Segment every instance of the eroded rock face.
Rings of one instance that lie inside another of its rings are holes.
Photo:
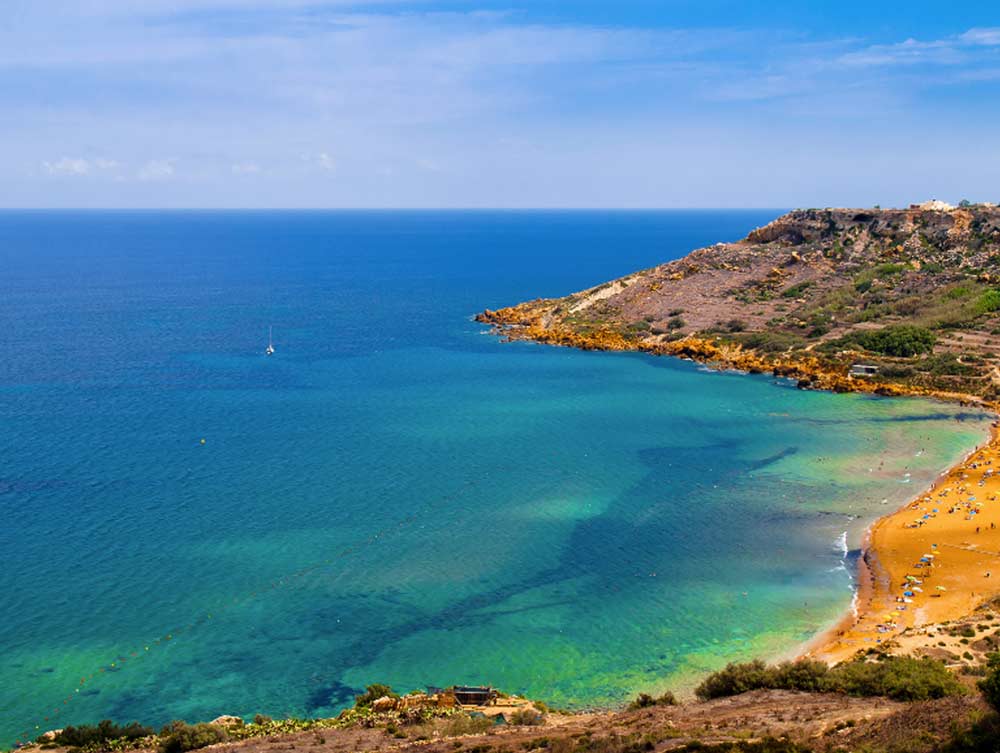
[[[229,715],[222,715],[210,721],[210,724],[227,727],[232,726],[244,726],[244,720],[240,717]]]
[[[382,696],[374,701],[372,704],[372,709],[376,712],[390,711],[396,708],[398,704],[397,699],[387,696]]]

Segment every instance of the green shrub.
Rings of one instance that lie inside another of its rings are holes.
[[[759,660],[744,664],[729,664],[726,668],[707,677],[694,691],[701,700],[734,695],[756,689],[780,689],[816,692],[836,692],[858,696],[886,696],[895,700],[910,701],[938,698],[963,692],[961,684],[940,661],[907,657],[888,657],[878,662],[855,661],[841,664],[830,670],[820,662],[809,661],[787,662],[775,667],[769,667]]]
[[[963,693],[961,683],[941,662],[928,659],[918,659],[910,657],[889,657],[881,661],[873,663],[858,661],[843,664],[831,670],[829,689],[855,696],[884,696],[901,701],[921,701]]]
[[[81,748],[86,747],[97,750],[105,750],[109,742],[113,740],[137,740],[155,734],[153,730],[134,722],[123,726],[116,724],[110,720],[102,720],[96,725],[68,726],[55,736],[54,742],[62,746],[73,748]]]
[[[472,734],[480,734],[492,728],[493,722],[484,716],[479,716],[473,717],[468,714],[460,713],[452,716],[444,727],[443,732],[446,736],[456,736]]]
[[[911,357],[931,350],[936,339],[933,333],[928,329],[911,325],[894,325],[875,330],[853,332],[835,341],[837,347],[857,346],[865,350],[889,356],[902,357]]]
[[[629,705],[629,709],[634,710],[655,706],[657,701],[650,694],[644,693],[640,693]]]
[[[927,358],[921,361],[919,365],[920,369],[936,376],[970,376],[976,373],[976,369],[959,361],[957,356],[953,353],[941,353]]]
[[[787,288],[780,293],[781,297],[790,299],[797,298],[808,289],[815,284],[811,281],[804,281]]]
[[[1000,310],[1000,290],[996,289],[991,289],[982,293],[976,303],[976,309],[977,313],[982,314],[988,313]]]
[[[382,684],[373,684],[366,687],[366,692],[355,697],[355,708],[364,708],[369,706],[376,700],[384,696],[388,696],[394,698],[399,698],[398,694],[394,692],[390,686]]]
[[[631,710],[635,710],[655,706],[670,705],[668,706],[677,705],[677,700],[672,692],[667,691],[658,698],[646,693],[641,693],[627,706]]]
[[[189,725],[182,722],[171,725],[169,734],[162,738],[158,749],[160,753],[181,753],[202,748],[229,740],[227,732],[220,726],[204,723]]]
[[[686,326],[685,320],[679,316],[672,316],[666,323],[668,329],[672,330],[676,329],[680,329]]]
[[[946,300],[957,300],[969,297],[973,291],[972,287],[966,284],[960,284],[943,291],[942,298]]]
[[[875,276],[881,279],[887,278],[900,273],[907,269],[907,265],[898,263],[884,263],[876,266],[873,271]]]
[[[533,709],[527,708],[522,708],[512,713],[508,719],[508,722],[513,725],[524,726],[535,726],[544,724],[545,718],[543,714]]]
[[[1000,711],[1000,653],[993,653],[988,656],[987,673],[983,680],[977,684],[982,693],[985,699],[995,710]]]
[[[794,662],[788,661],[780,664],[773,670],[775,686],[786,689],[813,692],[821,692],[825,689],[825,685],[830,670],[827,664],[820,661],[801,660]]]
[[[723,669],[708,676],[695,688],[695,693],[698,698],[703,700],[736,695],[756,689],[776,687],[774,683],[774,671],[766,666],[763,661],[755,660],[748,663],[730,663]]]
[[[895,378],[905,378],[913,376],[916,372],[912,367],[892,364],[887,364],[880,369],[879,374],[882,377],[890,379]]]

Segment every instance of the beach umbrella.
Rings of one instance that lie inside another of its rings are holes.
[[[943,586],[939,586],[941,585],[937,586],[936,585],[936,589],[940,591],[946,591],[946,588]]]

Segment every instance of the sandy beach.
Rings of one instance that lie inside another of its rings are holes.
[[[852,614],[808,645],[803,655],[835,663],[848,659],[857,653],[897,640],[901,634],[913,635],[914,629],[966,617],[984,602],[1000,595],[1000,436],[995,423],[989,441],[941,476],[931,489],[924,492],[896,512],[877,521],[868,532],[859,569],[859,587]]]

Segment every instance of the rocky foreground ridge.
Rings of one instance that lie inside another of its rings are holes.
[[[991,203],[951,207],[937,201],[904,209],[804,209],[792,211],[738,241],[698,249],[684,257],[562,298],[540,299],[478,314],[478,320],[495,326],[509,337],[588,349],[635,350],[678,356],[754,372],[766,371],[797,379],[802,387],[895,394],[934,394],[996,400],[1000,395],[1000,207]],[[874,366],[875,375],[853,376],[850,369],[855,365]]]

